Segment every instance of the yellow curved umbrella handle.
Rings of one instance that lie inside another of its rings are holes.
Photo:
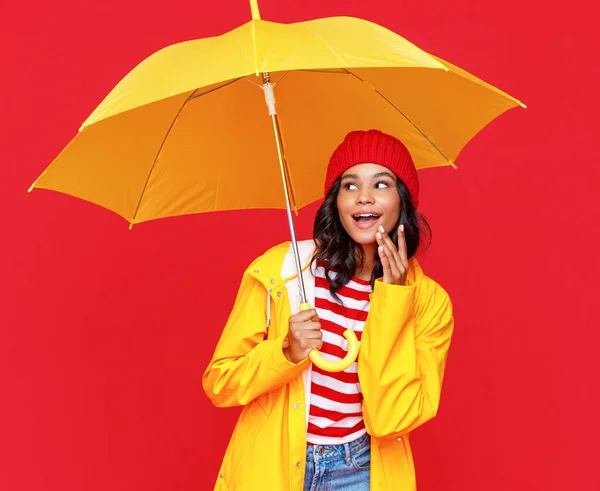
[[[313,349],[310,353],[309,357],[313,364],[314,364],[321,369],[328,372],[339,372],[344,370],[351,366],[357,358],[359,349],[358,340],[353,330],[348,329],[342,334],[348,342],[348,351],[345,357],[341,360],[334,362],[326,360],[323,357],[317,349]],[[305,303],[301,305],[300,310],[302,311],[310,309],[309,303]]]

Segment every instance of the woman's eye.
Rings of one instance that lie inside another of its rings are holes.
[[[387,182],[381,181],[375,185],[376,189],[380,189],[389,187],[389,184]]]
[[[346,190],[355,190],[359,188],[353,183],[348,183],[344,186]]]

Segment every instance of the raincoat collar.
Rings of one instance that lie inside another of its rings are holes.
[[[252,263],[246,272],[257,279],[268,289],[276,290],[290,280],[297,277],[291,242],[287,241],[272,248]],[[301,262],[303,270],[310,266],[311,260],[315,250],[315,243],[311,240],[298,241],[298,247],[300,252]]]
[[[284,284],[297,276],[291,243],[287,241],[272,248],[253,262],[247,270],[247,273],[253,276],[264,285],[266,289],[276,290]],[[313,240],[298,241],[298,246],[303,270],[311,266],[311,260],[316,250],[316,247]],[[409,261],[408,284],[418,284],[424,275],[424,273],[417,259],[413,257]]]

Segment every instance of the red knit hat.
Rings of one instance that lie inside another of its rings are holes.
[[[351,131],[332,154],[327,170],[325,182],[325,195],[328,193],[336,179],[352,166],[363,163],[373,163],[381,165],[392,171],[406,186],[411,196],[414,208],[417,209],[418,205],[419,183],[416,169],[410,154],[405,145],[396,138],[377,130],[370,130],[366,131]]]

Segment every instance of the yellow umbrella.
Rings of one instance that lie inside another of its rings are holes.
[[[78,133],[30,188],[46,188],[72,195],[112,210],[133,224],[164,217],[221,210],[256,208],[286,208],[298,269],[300,264],[291,212],[322,197],[322,185],[329,156],[337,143],[351,130],[377,128],[402,140],[410,151],[417,168],[452,165],[462,148],[475,134],[505,110],[524,104],[446,61],[429,54],[389,30],[365,20],[347,17],[334,17],[292,24],[282,24],[261,20],[256,0],[250,0],[253,20],[221,36],[179,43],[160,50],[135,67],[109,94],[83,124]],[[355,359],[356,337],[349,331],[349,355],[339,364],[327,364],[317,351],[310,354],[313,362],[329,370],[343,370]],[[301,274],[299,277],[303,308],[307,308]]]

